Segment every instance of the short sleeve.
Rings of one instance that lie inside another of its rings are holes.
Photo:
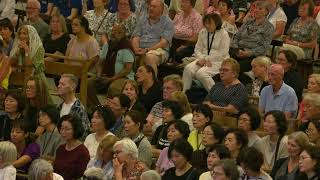
[[[26,155],[30,157],[31,157],[32,160],[37,159],[40,155],[40,146],[36,143],[32,143],[28,145],[26,149],[24,154],[22,155]]]
[[[89,42],[87,49],[88,57],[90,59],[91,59],[99,55],[100,48],[98,43],[95,38],[91,38],[90,44]]]
[[[174,33],[174,26],[171,20],[167,17],[164,18],[167,18],[164,23],[163,25],[163,29],[164,29],[161,35],[161,37],[165,39],[169,42],[171,43]]]
[[[134,57],[132,51],[128,49],[122,49],[121,51],[120,49],[117,55],[122,59],[124,63],[127,63],[134,62]]]
[[[265,110],[266,104],[266,99],[267,87],[264,87],[261,92],[260,94],[259,103],[259,109],[261,109]]]

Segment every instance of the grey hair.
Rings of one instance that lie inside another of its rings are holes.
[[[320,108],[320,95],[317,93],[306,93],[306,95],[304,97],[304,102],[307,102],[314,106],[318,108]]]
[[[115,147],[119,145],[122,145],[122,148],[124,153],[132,156],[132,158],[137,159],[138,159],[138,149],[136,145],[132,140],[128,138],[125,138],[121,140],[116,142],[113,147],[113,150],[115,150]]]
[[[161,180],[161,176],[154,170],[150,170],[143,172],[140,177],[141,179],[142,180]]]
[[[47,176],[48,174],[53,173],[53,166],[47,161],[43,159],[37,159],[33,161],[29,169],[28,174],[28,179],[31,180],[38,180],[42,178]]]
[[[251,61],[257,63],[258,65],[263,66],[267,68],[269,68],[272,63],[270,58],[265,56],[259,56],[255,58]]]
[[[74,90],[75,92],[77,85],[78,87],[78,78],[73,74],[62,74],[61,77],[65,77],[70,79],[70,80],[74,85]]]
[[[82,179],[90,178],[94,178],[96,180],[102,180],[104,175],[103,176],[103,172],[101,168],[93,167],[86,169],[84,173],[85,178]]]
[[[12,142],[8,141],[3,141],[1,142],[0,143],[0,156],[2,160],[3,164],[3,166],[7,166],[12,164],[17,158],[17,151],[16,147]]]

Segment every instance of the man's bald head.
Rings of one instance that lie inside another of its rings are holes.
[[[282,65],[278,64],[272,64],[270,67],[270,71],[271,71],[277,74],[282,76],[283,78],[284,74],[284,70]]]
[[[277,87],[281,86],[281,85],[283,81],[284,74],[284,70],[282,66],[283,65],[277,64],[273,64],[273,66],[272,64],[268,70],[268,78],[269,84],[275,87]]]

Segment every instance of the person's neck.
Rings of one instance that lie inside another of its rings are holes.
[[[53,123],[50,124],[45,128],[47,132],[53,132],[54,131],[56,127],[55,124],[51,124]]]
[[[99,7],[96,7],[94,11],[95,11],[96,16],[98,16],[98,17],[103,15],[104,11],[105,10],[103,6]]]
[[[78,34],[77,32],[77,37],[79,41],[83,41],[87,38],[87,34],[84,32],[79,32]]]
[[[129,135],[131,139],[134,139],[138,137],[140,133],[141,132],[135,132],[137,133],[133,133],[132,135]]]
[[[69,150],[75,149],[78,145],[79,145],[80,141],[76,139],[72,139],[67,141],[66,142],[66,149]]]
[[[232,159],[236,160],[239,154],[240,150],[235,150],[230,153],[231,157],[231,159]]]
[[[18,112],[11,112],[9,113],[8,114],[9,118],[11,119],[15,119],[21,114]]]
[[[316,175],[316,172],[312,170],[313,171],[307,171],[305,172],[308,178],[309,179],[310,179]]]
[[[228,87],[234,84],[237,79],[233,79],[231,80],[227,80],[223,81],[223,84],[226,86],[224,87]]]
[[[154,83],[154,81],[153,80],[147,80],[142,83],[142,87],[144,90],[148,90],[151,86],[152,88],[152,86]]]
[[[262,18],[256,18],[256,24],[258,24],[258,25],[263,23],[265,21],[265,17],[260,17]]]
[[[185,17],[189,16],[192,12],[193,9],[191,8],[187,9],[184,11],[184,17]]]
[[[158,20],[159,22],[159,20],[161,16],[157,16],[155,17],[150,17],[149,19],[151,23],[156,23]]]
[[[36,16],[32,18],[27,19],[30,20],[28,21],[35,23],[33,22],[37,22],[40,18],[39,16]]]
[[[64,101],[65,104],[69,104],[74,102],[76,98],[74,94],[75,93],[69,93],[71,94],[67,94],[63,97]]]
[[[298,164],[299,160],[299,156],[290,156],[289,159],[289,163],[294,164]]]
[[[104,129],[100,129],[102,130],[97,130],[96,133],[96,137],[99,138],[103,138],[108,132],[108,130]]]
[[[20,156],[21,154],[25,148],[26,147],[26,143],[25,140],[21,141],[20,143],[16,144],[15,143],[17,151]]]
[[[281,87],[283,82],[282,81],[278,83],[274,83],[276,84],[272,85],[273,89],[273,92],[276,93],[280,90]]]
[[[277,134],[271,134],[270,137],[270,141],[274,143],[278,141],[279,135],[280,134],[275,133]]]
[[[119,19],[124,20],[128,18],[131,14],[131,11],[126,11],[122,12],[118,12],[118,15]]]
[[[309,16],[300,16],[301,21],[304,22],[308,20],[309,18]]]
[[[56,37],[60,36],[64,33],[58,30],[52,30],[51,33],[52,31],[52,36],[55,37]]]

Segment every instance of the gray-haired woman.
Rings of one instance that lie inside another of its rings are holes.
[[[28,174],[28,179],[31,180],[47,179],[59,180],[63,180],[63,177],[58,174],[54,173],[53,166],[47,161],[43,159],[36,159],[38,160],[34,160],[29,169]]]

